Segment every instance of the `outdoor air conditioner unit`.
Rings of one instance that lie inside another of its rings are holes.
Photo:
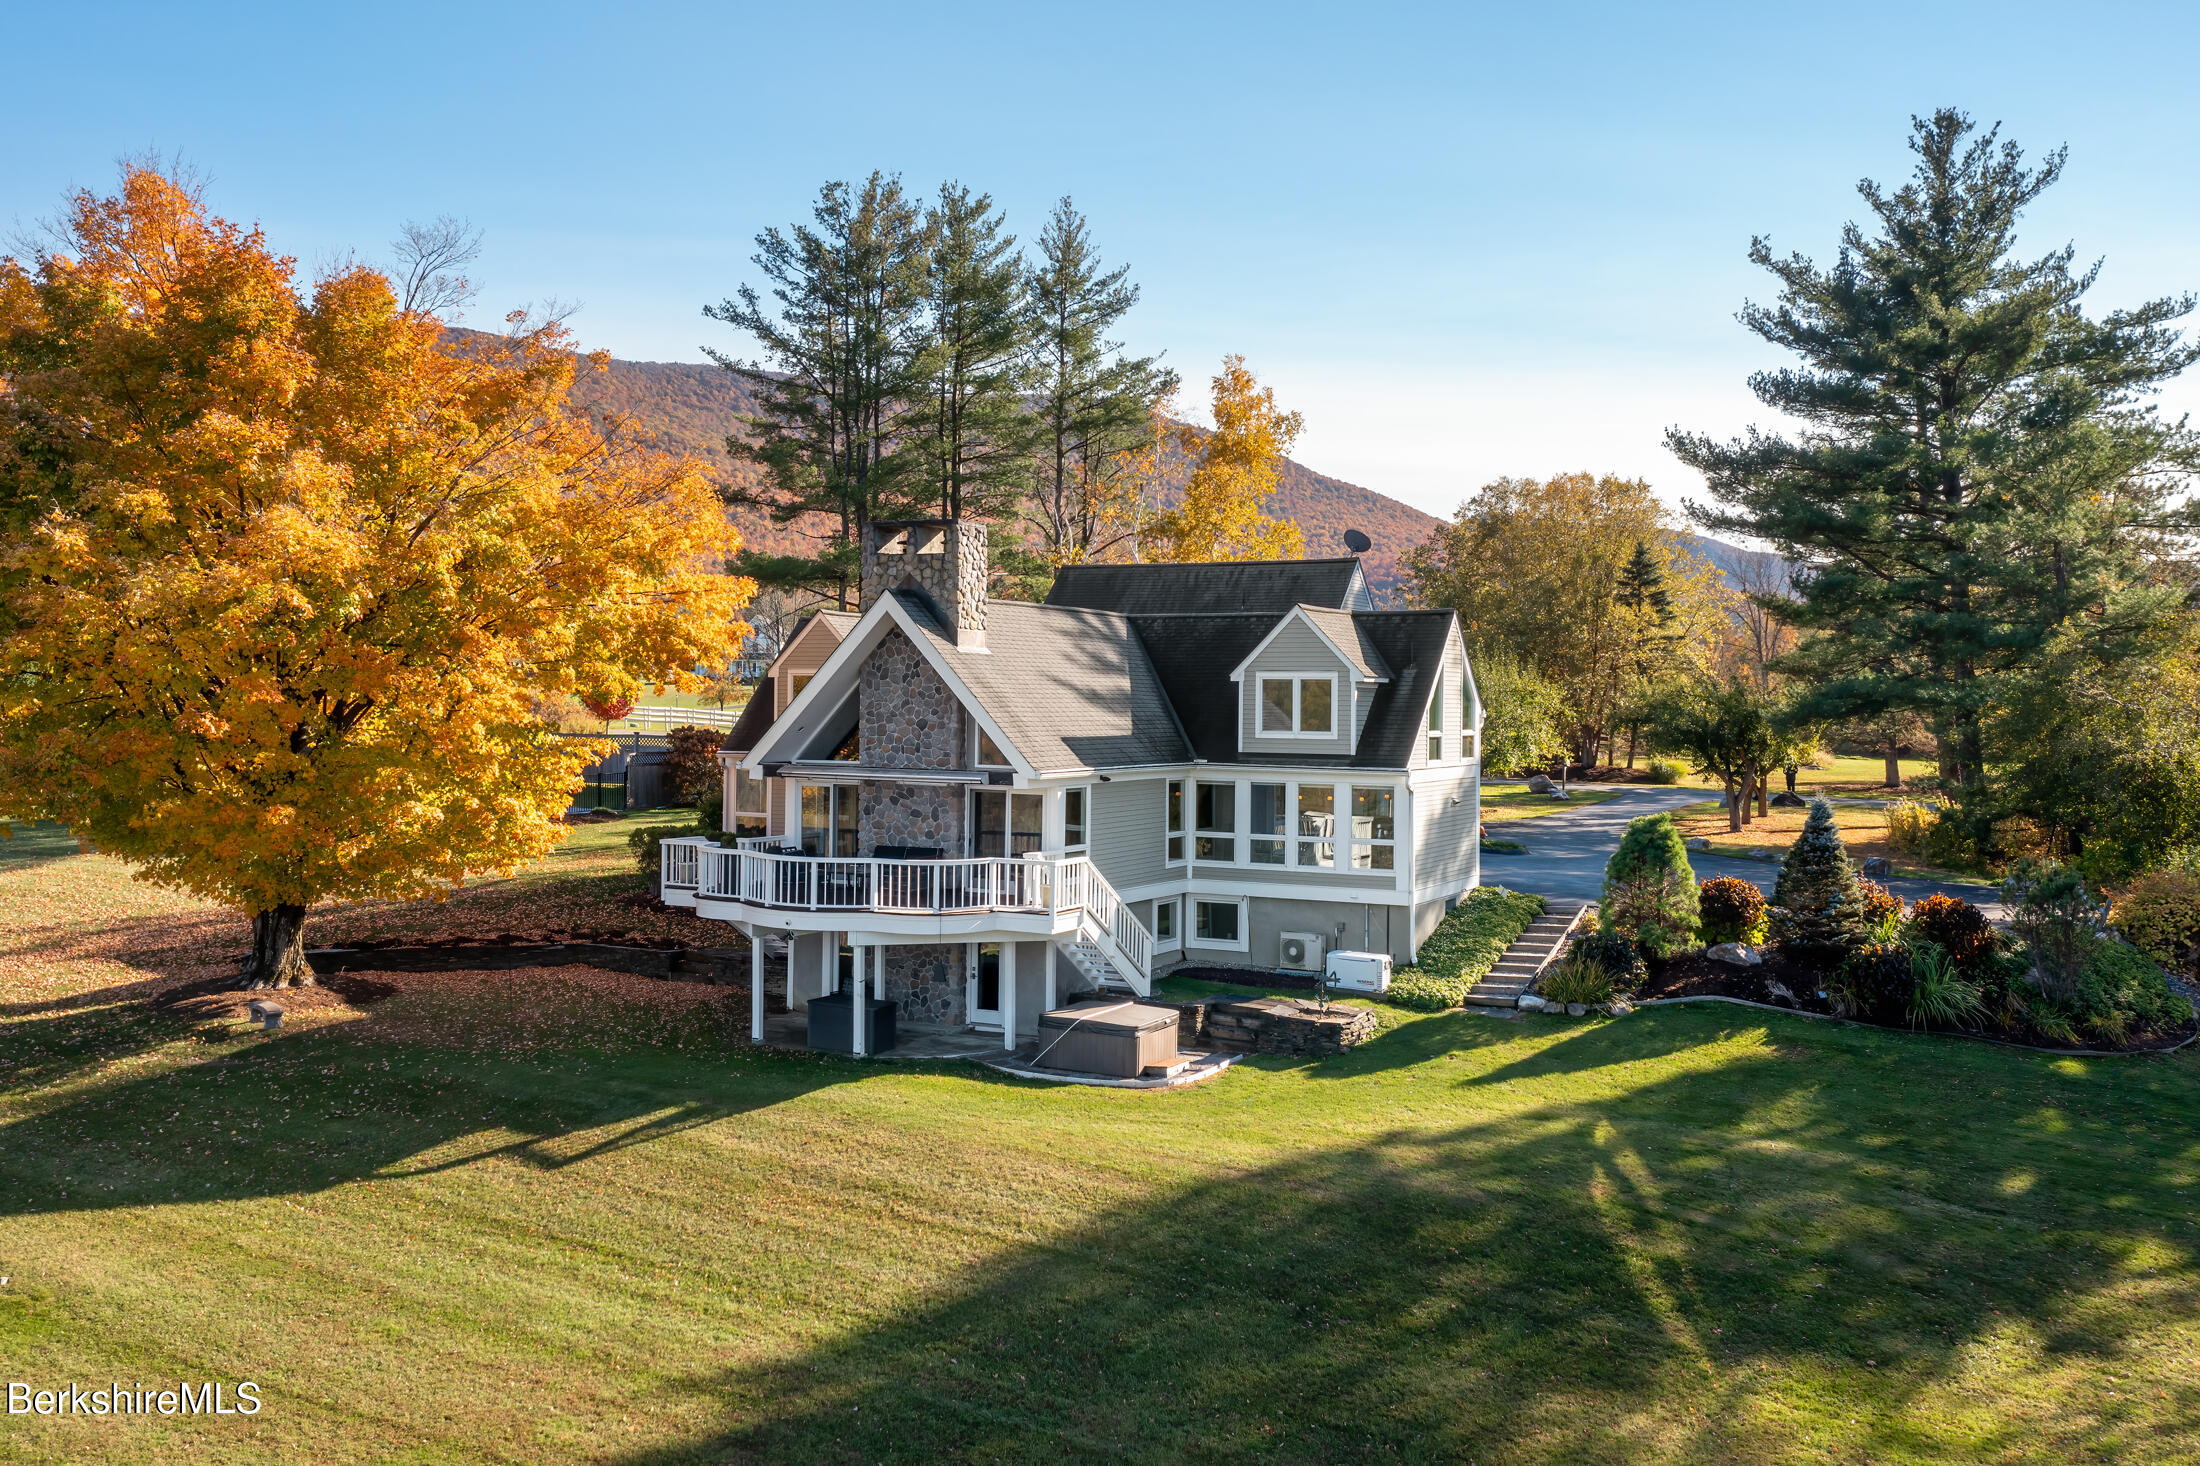
[[[1312,973],[1320,969],[1322,958],[1322,938],[1317,934],[1302,932],[1284,932],[1279,935],[1279,968]]]
[[[1391,958],[1389,953],[1339,950],[1328,953],[1327,974],[1330,985],[1339,989],[1377,993],[1386,992],[1391,982]]]

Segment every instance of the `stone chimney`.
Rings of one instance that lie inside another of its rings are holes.
[[[988,534],[983,524],[958,520],[881,521],[870,524],[865,530],[862,553],[860,606],[866,611],[884,593],[912,586],[931,599],[955,644],[967,648],[983,648],[987,606]]]

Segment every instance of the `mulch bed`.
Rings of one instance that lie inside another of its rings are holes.
[[[1225,985],[1249,985],[1309,991],[1316,991],[1317,981],[1315,975],[1299,972],[1287,972],[1237,967],[1180,966],[1169,970],[1161,976]]]
[[[1818,971],[1788,961],[1776,948],[1766,949],[1762,966],[1744,967],[1711,960],[1699,952],[1686,954],[1666,962],[1651,964],[1648,979],[1635,996],[1643,1000],[1695,996],[1721,996],[1820,1013],[1831,1013],[1831,1004],[1817,996],[1822,980]],[[1780,996],[1771,989],[1779,983],[1793,998]]]

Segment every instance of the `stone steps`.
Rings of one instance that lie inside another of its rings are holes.
[[[1516,1007],[1519,997],[1530,990],[1546,966],[1557,957],[1588,903],[1580,900],[1551,900],[1548,910],[1521,934],[1463,1000],[1466,1006],[1509,1009]]]

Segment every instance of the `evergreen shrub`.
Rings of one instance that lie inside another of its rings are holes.
[[[1826,993],[1839,1015],[1890,1025],[1907,1019],[1916,982],[1910,951],[1899,943],[1870,942],[1849,950],[1827,980]]]
[[[1723,876],[1704,881],[1699,887],[1700,937],[1706,945],[1761,942],[1765,931],[1768,907],[1764,894],[1754,883],[1737,877]]]
[[[1670,813],[1632,819],[1607,866],[1600,910],[1601,929],[1629,936],[1646,955],[1662,958],[1671,956],[1693,944],[1700,922],[1696,882],[1680,830]]]
[[[2030,954],[2035,982],[2052,998],[2084,1011],[2080,990],[2090,957],[2107,928],[2108,907],[2093,896],[2079,872],[2056,862],[2027,859],[2016,864],[2003,883],[2002,894],[2010,909],[2010,926]]]
[[[1615,932],[1607,932],[1600,928],[1577,937],[1569,948],[1567,957],[1593,963],[1605,972],[1616,989],[1627,992],[1636,991],[1647,979],[1647,969],[1633,939]]]
[[[1824,798],[1812,799],[1805,827],[1785,856],[1772,899],[1771,936],[1793,960],[1832,969],[1869,940],[1870,932],[1862,890],[1835,822],[1831,806]]]

